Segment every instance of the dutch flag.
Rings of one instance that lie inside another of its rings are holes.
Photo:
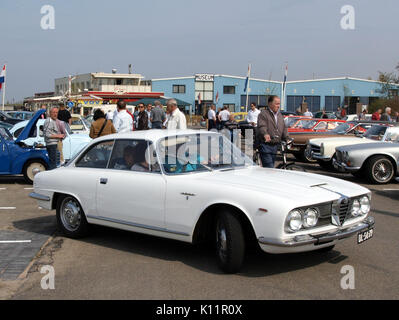
[[[2,88],[2,86],[5,81],[5,75],[6,69],[6,65],[4,65],[0,74],[0,91]]]

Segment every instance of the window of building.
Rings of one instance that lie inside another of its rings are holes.
[[[230,112],[235,112],[235,104],[223,104],[223,107],[227,107]]]
[[[186,93],[186,86],[184,85],[173,85],[173,93],[182,94]]]
[[[310,112],[315,112],[320,110],[320,96],[287,96],[287,111],[290,111],[295,112],[298,107],[299,109],[302,102],[306,102]]]
[[[235,94],[235,86],[224,86],[223,89],[223,93],[226,94]]]
[[[198,100],[199,93],[200,95],[201,93],[201,100],[209,101],[213,101],[213,87],[214,83],[211,81],[196,81],[195,84],[195,99]]]
[[[116,85],[122,85],[123,79],[119,78],[117,78],[116,81]]]
[[[340,106],[341,102],[341,97],[339,96],[325,96],[325,110],[328,111],[333,112],[331,111],[336,111],[339,106]]]
[[[389,88],[388,93],[389,98],[396,97],[398,96],[398,89],[390,89]]]

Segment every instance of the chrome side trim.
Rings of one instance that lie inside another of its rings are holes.
[[[100,220],[125,225],[145,229],[162,232],[170,233],[185,236],[190,236],[189,234],[177,231],[170,230],[163,228],[145,225],[119,220],[105,217],[100,217],[88,215],[87,214],[87,218],[92,219]]]
[[[307,245],[312,244],[319,245],[333,241],[350,237],[355,234],[359,232],[365,231],[374,225],[374,217],[367,217],[364,221],[353,227],[350,227],[346,229],[335,231],[337,232],[321,235],[310,235],[296,236],[292,239],[286,240],[267,239],[263,237],[258,238],[258,242],[261,244],[282,247],[295,247]]]
[[[35,199],[38,200],[46,201],[50,201],[50,197],[48,196],[43,195],[33,192],[29,194],[30,197]]]

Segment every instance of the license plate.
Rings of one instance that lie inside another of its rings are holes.
[[[371,228],[366,231],[360,232],[359,232],[357,236],[357,240],[358,244],[360,244],[367,240],[368,240],[373,237],[374,232],[374,228]]]

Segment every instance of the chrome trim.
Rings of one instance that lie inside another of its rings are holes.
[[[197,194],[192,193],[182,192],[181,195],[188,196],[194,196]]]
[[[293,238],[287,240],[283,240],[269,239],[262,237],[258,238],[258,242],[261,244],[282,247],[295,247],[307,245],[312,244],[319,245],[333,241],[342,239],[350,237],[356,233],[360,232],[365,231],[374,225],[375,221],[373,217],[369,217],[354,227],[350,227],[346,229],[342,229],[335,232],[321,235],[308,235],[296,236]]]
[[[348,171],[349,172],[355,172],[360,170],[362,168],[360,167],[350,167],[345,164],[346,163],[340,162],[339,162],[335,159],[333,159],[333,164],[334,168],[342,172]]]
[[[329,161],[331,158],[332,157],[324,156],[323,156],[319,154],[313,152],[312,154],[312,158],[316,159],[321,160]]]
[[[43,195],[33,192],[29,194],[29,197],[33,198],[37,200],[48,201],[50,201],[51,198],[48,196]]]
[[[180,235],[186,236],[190,236],[189,234],[177,231],[170,230],[163,228],[145,225],[129,222],[110,218],[104,217],[99,217],[87,215],[87,218],[92,219],[94,219],[106,221],[114,223],[126,225],[139,228],[147,229],[155,231],[170,233]]]

